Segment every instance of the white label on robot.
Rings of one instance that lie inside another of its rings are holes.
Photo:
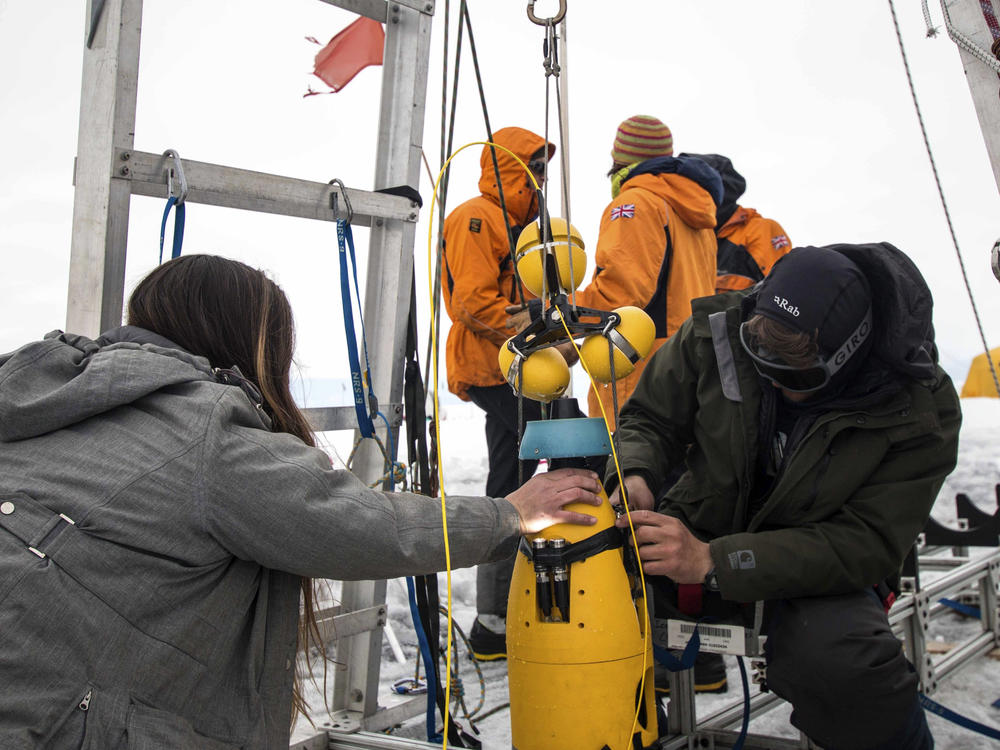
[[[708,652],[725,653],[743,656],[745,652],[745,629],[740,626],[724,624],[702,624],[670,619],[668,623],[668,648],[682,650],[688,643],[697,625],[700,638],[700,650]]]

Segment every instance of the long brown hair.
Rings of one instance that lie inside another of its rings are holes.
[[[311,446],[317,445],[312,430],[293,398],[290,389],[290,373],[295,343],[292,311],[286,296],[279,286],[260,271],[237,261],[209,255],[189,255],[172,260],[157,267],[140,282],[131,295],[127,307],[127,324],[152,331],[170,340],[190,353],[205,357],[213,367],[226,369],[235,366],[256,385],[263,398],[265,411],[272,420],[272,431],[292,434]],[[311,671],[310,644],[317,645],[326,665],[326,655],[316,621],[313,580],[304,577],[301,581],[303,608],[299,624],[299,645],[306,653],[306,667]],[[307,714],[301,690],[301,674],[296,670],[293,704],[295,710]]]

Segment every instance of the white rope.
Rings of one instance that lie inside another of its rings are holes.
[[[945,0],[940,0],[946,28],[949,37],[955,44],[980,61],[996,73],[1000,74],[1000,60],[989,51],[984,49],[977,44],[968,36],[954,27],[951,21],[950,16]],[[928,28],[927,37],[933,37],[937,35],[937,29],[932,26],[926,0],[922,0],[922,7],[924,18]]]
[[[928,0],[921,0],[921,7],[924,19],[927,29],[926,36],[929,38],[935,38],[938,33],[938,28],[933,25],[928,6]]]
[[[888,0],[894,26],[910,90],[924,142],[947,223],[980,337],[990,369],[998,396],[1000,396],[1000,384],[985,336],[981,321],[960,249],[948,206],[945,197],[919,104],[909,66],[893,0]],[[946,24],[950,22],[946,13]]]

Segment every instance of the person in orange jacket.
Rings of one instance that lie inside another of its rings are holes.
[[[633,391],[650,356],[672,335],[691,314],[691,299],[714,294],[716,271],[716,209],[724,194],[721,176],[704,162],[689,156],[673,157],[672,133],[658,118],[640,115],[623,120],[617,131],[612,150],[612,200],[602,215],[595,257],[596,268],[589,286],[574,293],[576,305],[607,310],[629,305],[646,310],[656,326],[656,339],[649,355],[637,363],[633,372],[615,384],[619,409]],[[599,385],[600,403],[591,389],[588,394],[590,416],[601,417],[601,402],[611,427],[616,423],[612,385]]]
[[[480,195],[455,208],[444,223],[444,303],[452,324],[447,338],[446,355],[449,389],[463,400],[473,402],[486,413],[485,429],[489,461],[485,495],[503,498],[519,486],[517,451],[520,431],[518,399],[500,372],[498,360],[499,346],[531,322],[527,309],[510,315],[505,308],[533,296],[518,283],[512,263],[510,238],[539,213],[535,190],[526,172],[506,150],[495,149],[500,179],[498,184],[490,147],[484,147],[481,156]],[[506,657],[505,634],[506,601],[514,558],[477,567],[477,617],[469,637],[473,657],[484,661]],[[516,154],[542,183],[545,164],[556,148],[534,133],[514,126],[495,131],[494,142]],[[523,399],[523,421],[541,419],[539,403]],[[537,461],[523,462],[525,480],[535,472]]]
[[[716,292],[720,292],[745,289],[758,282],[768,275],[775,262],[791,250],[792,245],[786,232],[778,222],[762,216],[754,209],[738,205],[737,201],[746,189],[746,182],[742,175],[736,171],[730,159],[717,154],[685,154],[701,159],[719,172],[723,180],[724,196],[717,213],[716,233],[718,242]]]

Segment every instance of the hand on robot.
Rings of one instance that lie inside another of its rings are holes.
[[[630,513],[635,532],[635,538],[644,572],[648,575],[664,575],[681,584],[701,584],[713,566],[708,544],[697,539],[679,519],[649,510],[637,510]],[[621,528],[628,528],[628,519],[623,516],[616,520],[616,525]]]
[[[625,477],[624,481],[628,506],[630,510],[653,510],[655,502],[653,494],[642,476],[633,474]],[[612,506],[620,504],[621,486],[617,486],[610,497],[610,502]]]
[[[558,523],[568,523],[580,525],[593,525],[597,519],[587,514],[564,510],[564,506],[577,502],[598,506],[603,502],[598,495],[602,488],[597,474],[588,470],[567,468],[551,471],[535,476],[505,498],[518,510],[521,521],[521,534],[535,533]]]

